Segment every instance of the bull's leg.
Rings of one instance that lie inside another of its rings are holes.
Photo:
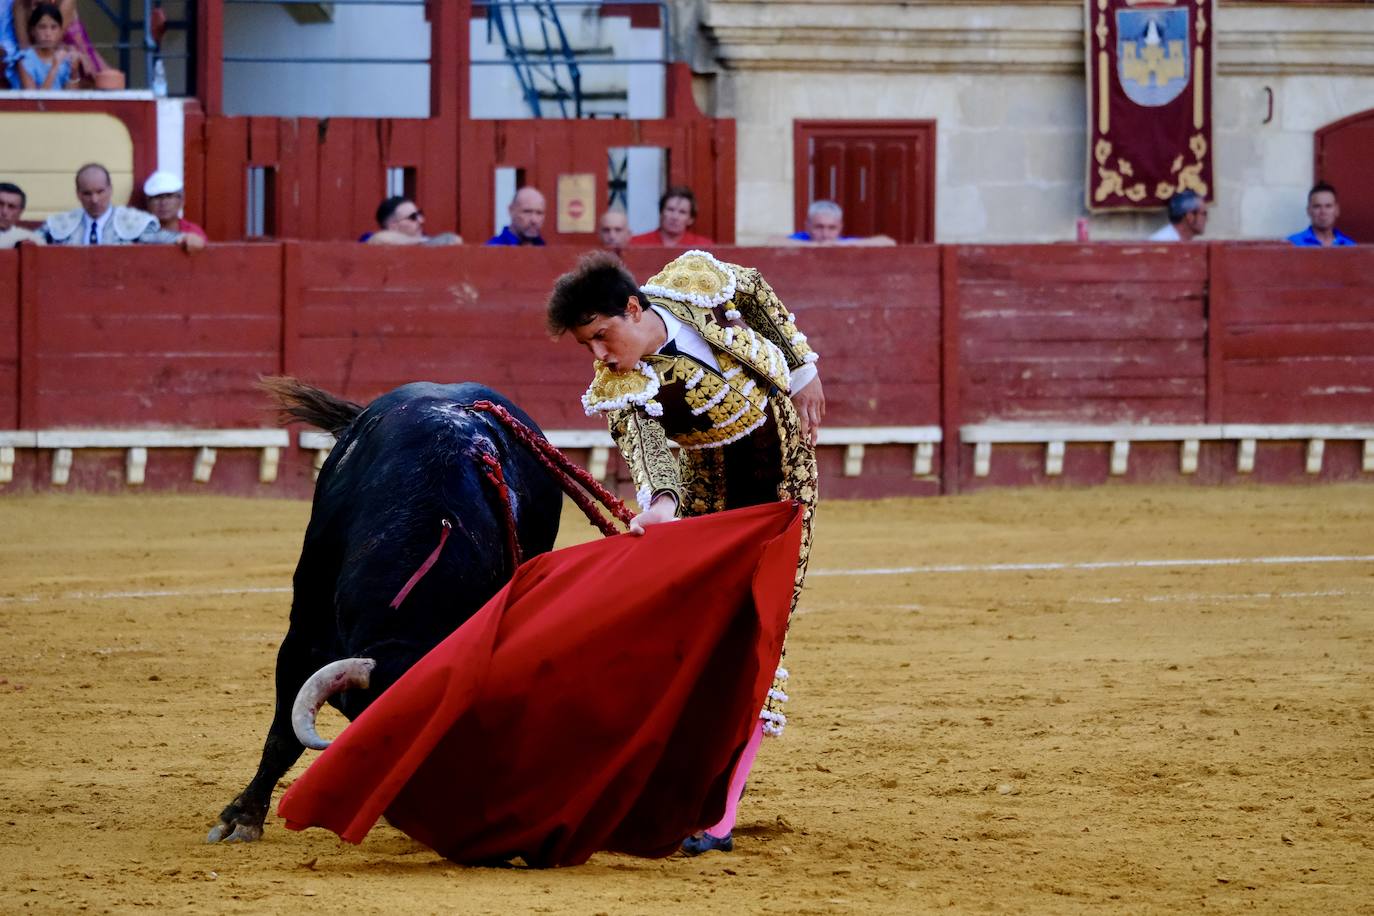
[[[312,656],[309,641],[294,624],[289,630],[278,653],[276,669],[276,698],[274,714],[265,742],[261,759],[256,774],[243,791],[221,812],[218,824],[212,828],[207,837],[207,842],[232,841],[252,842],[260,838],[276,784],[305,750],[293,733],[291,722],[292,705],[301,686],[313,670],[315,660]]]

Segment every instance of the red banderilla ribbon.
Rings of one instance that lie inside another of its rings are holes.
[[[445,543],[452,529],[451,523],[446,518],[441,520],[442,528],[439,544],[405,584],[390,604],[391,609],[398,609],[410,592],[428,572],[438,560]]]

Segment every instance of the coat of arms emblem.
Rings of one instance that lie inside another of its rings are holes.
[[[1189,17],[1187,8],[1154,9],[1124,9],[1116,11],[1116,31],[1118,44],[1117,69],[1121,87],[1130,100],[1144,107],[1159,107],[1167,104],[1180,95],[1189,82],[1191,70],[1190,64]]]

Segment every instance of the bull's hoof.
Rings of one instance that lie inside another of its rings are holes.
[[[206,842],[212,844],[220,842],[254,842],[261,838],[263,831],[262,825],[258,824],[231,823],[221,822],[211,829],[206,838]]]

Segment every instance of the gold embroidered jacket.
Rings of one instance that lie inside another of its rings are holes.
[[[789,397],[791,371],[817,358],[784,305],[757,270],[721,262],[705,252],[691,251],[674,260],[642,287],[650,302],[663,308],[697,331],[713,350],[720,372],[685,354],[656,354],[646,357],[635,372],[612,373],[601,363],[582,402],[588,413],[606,412],[611,431],[632,473],[641,507],[646,509],[653,496],[670,491],[677,499],[680,513],[689,515],[724,508],[710,491],[720,491],[720,480],[712,483],[719,461],[707,452],[742,440],[774,417],[780,435],[797,436],[797,422]],[[674,460],[669,449],[670,438],[683,450],[680,461]],[[782,449],[787,456],[796,453],[794,447]]]

